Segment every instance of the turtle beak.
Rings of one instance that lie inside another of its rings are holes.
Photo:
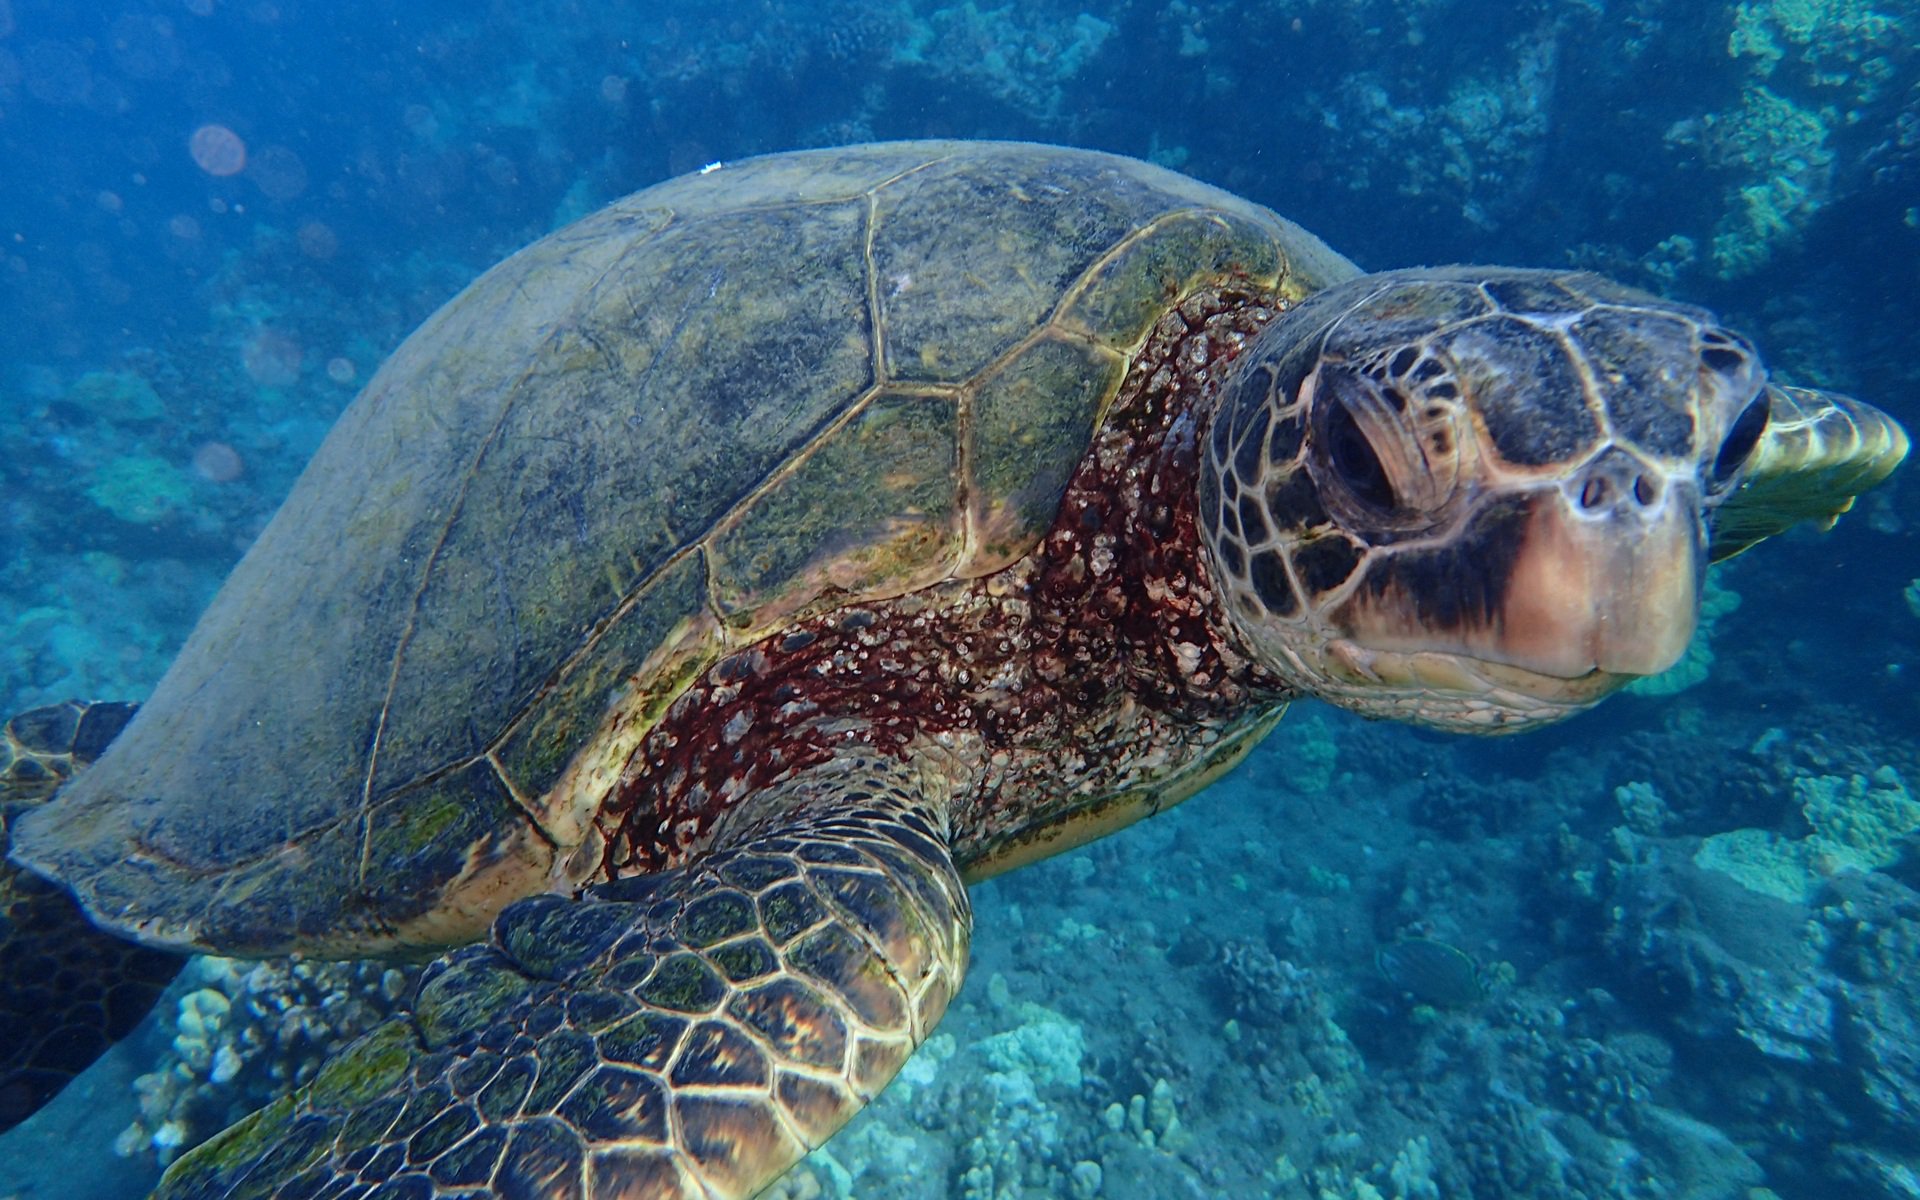
[[[1660,481],[1647,472],[1586,473],[1533,507],[1496,622],[1472,636],[1468,653],[1550,676],[1572,679],[1596,671],[1611,675],[1642,676],[1660,673],[1679,661],[1694,634],[1705,561],[1699,502],[1692,482]],[[1613,503],[1592,504],[1596,492],[1610,486],[1626,490]]]
[[[1452,545],[1387,553],[1372,565],[1370,579],[1333,614],[1344,639],[1367,650],[1445,655],[1517,669],[1553,692],[1549,682],[1657,674],[1680,660],[1694,632],[1705,561],[1701,501],[1694,481],[1657,471],[1630,455],[1613,449],[1562,482],[1489,495]]]

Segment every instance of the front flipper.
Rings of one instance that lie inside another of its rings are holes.
[[[1827,529],[1851,507],[1856,497],[1884,481],[1900,464],[1909,450],[1908,434],[1890,415],[1852,398],[1818,390],[1768,385],[1770,409],[1767,426],[1738,487],[1718,506],[1713,523],[1711,559],[1719,563],[1801,522],[1812,521]]]
[[[183,962],[178,956],[139,946],[95,929],[66,891],[5,861],[13,819],[49,797],[59,784],[100,754],[133,714],[134,705],[68,703],[31,710],[14,717],[0,732],[0,1131],[27,1117],[143,1018]]]
[[[928,795],[918,770],[892,760],[842,759],[811,769],[755,801],[755,816],[723,834],[721,846],[683,868],[599,887],[581,902],[546,896],[516,903],[497,919],[489,943],[456,952],[428,971],[412,1014],[390,1022],[351,1047],[295,1095],[256,1113],[181,1160],[163,1180],[161,1198],[359,1197],[378,1185],[380,1197],[480,1196],[645,1200],[740,1200],[757,1194],[841,1126],[886,1084],[941,1017],[962,976],[970,935],[970,906],[948,851],[942,797]]]

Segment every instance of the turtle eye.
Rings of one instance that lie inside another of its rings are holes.
[[[1398,507],[1393,488],[1378,453],[1350,410],[1343,404],[1336,404],[1329,415],[1325,429],[1327,457],[1333,471],[1358,500],[1382,510],[1392,510]]]
[[[1715,487],[1724,486],[1747,463],[1765,430],[1770,416],[1770,402],[1765,391],[1747,405],[1735,420],[1717,453],[1711,469],[1710,482]]]

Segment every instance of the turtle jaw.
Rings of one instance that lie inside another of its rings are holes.
[[[1656,675],[1679,661],[1693,635],[1705,562],[1702,510],[1697,491],[1685,477],[1661,476],[1636,461],[1621,471],[1607,460],[1629,457],[1610,450],[1562,484],[1488,500],[1486,519],[1466,522],[1471,554],[1434,554],[1417,546],[1377,548],[1347,589],[1322,608],[1327,629],[1374,650],[1451,653],[1566,681],[1597,672],[1622,676]],[[1606,493],[1625,497],[1602,504],[1590,500]]]
[[[1349,639],[1339,638],[1324,643],[1311,665],[1291,654],[1295,667],[1313,675],[1312,692],[1324,700],[1364,716],[1396,720],[1451,732],[1506,735],[1552,724],[1590,708],[1635,677],[1596,669],[1575,677],[1555,676],[1467,655],[1437,650],[1392,651],[1367,648]]]
[[[1350,580],[1326,598],[1306,620],[1268,631],[1286,644],[1279,667],[1298,686],[1353,711],[1466,732],[1511,732],[1557,721],[1591,706],[1634,678],[1666,670],[1682,657],[1695,629],[1705,556],[1701,501],[1690,479],[1656,473],[1645,463],[1608,450],[1563,483],[1492,496],[1452,536],[1453,548],[1417,543],[1373,548]]]

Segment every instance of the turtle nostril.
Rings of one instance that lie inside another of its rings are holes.
[[[1636,500],[1643,506],[1651,506],[1659,496],[1660,492],[1657,482],[1645,474],[1636,477],[1633,491]]]
[[[1591,510],[1600,507],[1606,503],[1610,490],[1604,478],[1596,476],[1588,479],[1583,486],[1580,496],[1580,503],[1583,508]]]

